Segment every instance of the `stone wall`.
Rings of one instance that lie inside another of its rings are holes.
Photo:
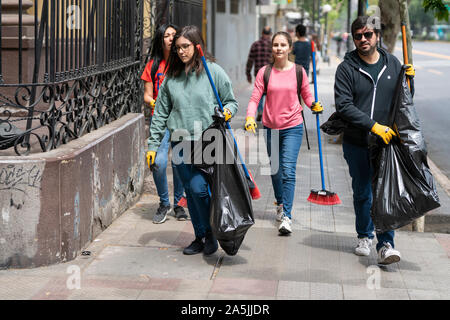
[[[99,234],[127,209],[137,201],[143,189],[145,168],[144,154],[145,150],[145,127],[143,114],[131,113],[97,130],[49,152],[19,157],[0,157],[0,268],[17,267],[35,267],[72,260]]]

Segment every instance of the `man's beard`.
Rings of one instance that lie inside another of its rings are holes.
[[[360,55],[367,56],[372,55],[375,51],[377,46],[376,43],[372,46],[371,46],[369,42],[369,48],[368,50],[364,50],[360,49],[361,48],[357,46],[357,50]]]

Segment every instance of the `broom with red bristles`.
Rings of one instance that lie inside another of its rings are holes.
[[[313,111],[316,115],[316,123],[318,138],[319,151],[320,163],[321,174],[322,190],[312,190],[307,200],[313,203],[321,205],[331,205],[340,204],[341,202],[337,194],[329,191],[325,189],[324,171],[323,167],[322,148],[321,141],[320,128],[319,113]],[[316,73],[316,66],[315,55],[314,42],[311,41],[312,52],[313,72],[314,88],[315,102],[318,102],[317,84]]]

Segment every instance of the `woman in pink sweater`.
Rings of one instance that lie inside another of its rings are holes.
[[[272,54],[273,58],[272,67],[267,87],[267,94],[263,114],[262,122],[265,130],[264,135],[266,142],[267,150],[271,163],[271,175],[277,206],[277,219],[280,223],[279,233],[283,235],[291,233],[291,213],[296,181],[296,166],[303,135],[303,129],[302,106],[297,94],[296,65],[287,59],[292,47],[292,38],[287,32],[277,32],[272,39]],[[253,91],[248,107],[245,127],[247,131],[255,132],[256,124],[254,118],[259,101],[264,91],[264,72],[267,66],[264,66],[257,74]],[[324,109],[319,102],[314,102],[309,86],[307,74],[303,68],[303,79],[301,87],[301,96],[303,101],[314,112],[320,112]]]

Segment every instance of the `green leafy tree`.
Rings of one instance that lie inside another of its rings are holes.
[[[422,0],[411,0],[411,1],[408,7],[410,19],[411,26],[411,30],[413,30],[415,36],[420,36],[425,28],[427,35],[430,31],[430,29],[434,22],[435,17],[431,11],[425,12],[422,4]]]
[[[439,20],[444,20],[449,21],[449,17],[450,5],[447,0],[445,4],[443,0],[423,0],[423,1],[422,5],[425,10],[425,12],[432,11],[434,12],[435,17]]]

